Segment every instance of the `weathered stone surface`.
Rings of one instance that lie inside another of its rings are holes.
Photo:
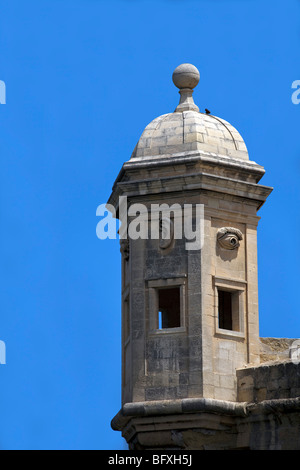
[[[254,367],[248,367],[243,369],[237,370],[238,390],[238,401],[259,402],[264,400],[297,398],[300,394],[300,363],[294,363],[290,360],[282,362],[264,364]]]
[[[125,162],[116,180],[108,202],[114,206],[118,217],[120,196],[127,196],[129,204],[143,203],[148,211],[155,205],[177,206],[180,213],[185,204],[204,204],[204,216],[200,229],[204,242],[200,250],[190,251],[186,249],[186,238],[174,238],[174,231],[165,245],[160,242],[159,237],[129,241],[122,253],[122,409],[112,421],[112,428],[121,430],[131,449],[299,449],[300,405],[300,372],[296,350],[291,353],[294,339],[259,338],[257,260],[257,212],[273,189],[259,184],[265,169],[250,159],[245,144],[236,129],[223,119],[200,113],[192,98],[192,86],[195,82],[189,67],[183,67],[184,76],[175,78],[180,85],[181,101],[175,112],[158,117],[146,127],[129,161]],[[171,326],[159,327],[159,290],[176,288],[176,295],[167,290],[169,296],[175,296],[176,322]],[[221,322],[222,300],[230,297],[230,323]],[[228,240],[220,243],[220,235],[236,236],[236,244],[232,250]],[[179,214],[175,211],[169,218],[175,226]],[[189,83],[188,88],[181,88],[182,83]]]
[[[154,449],[161,450],[169,449],[188,450],[223,450],[238,449],[261,450],[300,450],[299,426],[300,422],[300,397],[295,398],[268,400],[257,403],[239,403],[205,399],[181,400],[137,403],[125,405],[121,411],[113,420],[112,427],[116,430],[121,430],[129,445],[129,449],[140,450]]]
[[[218,155],[226,156],[247,161],[249,158],[246,146],[241,136],[231,124],[224,120],[211,115],[208,115],[192,110],[163,115],[157,118],[147,126],[136,146],[131,158],[133,163],[137,159],[151,156],[164,155],[170,155],[180,152],[188,152],[191,150],[197,150],[206,152],[216,159]],[[191,147],[190,143],[195,143],[195,146]]]
[[[290,357],[290,353],[291,347],[295,339],[285,338],[260,338],[260,361],[262,362],[277,361],[284,360]]]

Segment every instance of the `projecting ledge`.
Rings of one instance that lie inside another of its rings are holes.
[[[152,401],[129,403],[124,404],[122,408],[116,416],[111,420],[111,426],[113,430],[122,430],[129,420],[134,417],[147,417],[154,416],[173,415],[189,413],[215,413],[227,415],[244,416],[247,414],[246,407],[247,403],[239,402],[234,402],[219,400],[204,398],[186,398],[188,399],[176,400],[168,400]]]

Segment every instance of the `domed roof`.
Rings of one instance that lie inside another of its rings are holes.
[[[199,81],[200,75],[196,67],[190,64],[183,64],[176,68],[173,74],[173,82],[180,90],[179,92],[181,96],[179,104],[173,113],[165,114],[155,119],[146,127],[131,156],[131,160],[137,159],[142,160],[148,157],[163,156],[170,156],[185,153],[189,154],[202,153],[212,156],[223,156],[241,160],[249,160],[247,149],[242,137],[232,125],[223,119],[212,115],[207,110],[207,113],[201,113],[195,104],[192,97],[193,89]]]

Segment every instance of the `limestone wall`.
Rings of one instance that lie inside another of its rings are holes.
[[[260,362],[262,363],[272,361],[280,361],[288,359],[290,356],[291,345],[297,340],[289,338],[278,338],[266,337],[264,338],[260,338]]]
[[[238,397],[238,401],[243,402],[260,402],[265,400],[269,400],[291,398],[295,398],[300,396],[300,364],[287,359],[286,361],[275,363],[262,364],[256,367],[250,367],[238,370],[237,371]]]

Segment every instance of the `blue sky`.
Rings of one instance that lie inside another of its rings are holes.
[[[0,366],[0,449],[124,449],[120,434],[110,430],[110,420],[120,408],[120,258],[118,242],[113,240],[100,241],[96,236],[96,207],[107,201],[114,181],[124,161],[128,160],[145,126],[157,116],[173,111],[178,103],[178,91],[170,80],[175,66],[189,61],[198,67],[201,77],[194,96],[197,105],[232,123],[245,139],[251,159],[264,166],[267,172],[260,182],[275,189],[261,210],[258,237],[260,336],[300,337],[299,297],[299,149],[300,105],[291,103],[292,82],[300,78],[300,2],[296,0],[209,0],[26,0],[0,0],[0,79],[6,82],[6,105],[0,105],[0,192],[1,252],[0,339],[6,342],[8,364]]]

